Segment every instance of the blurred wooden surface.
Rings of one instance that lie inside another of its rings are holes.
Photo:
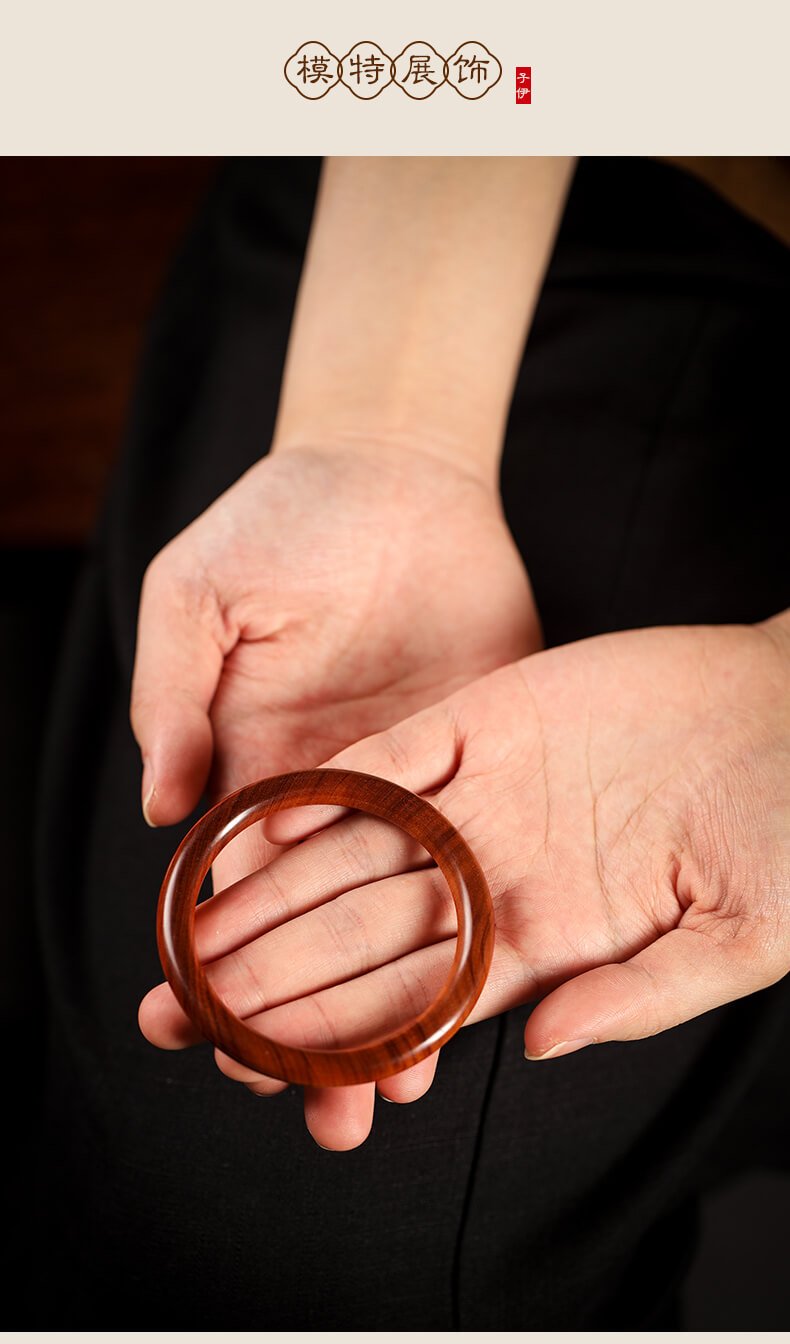
[[[90,531],[110,463],[116,453],[143,329],[169,259],[214,172],[214,160],[194,158],[7,158],[0,160],[0,274],[2,278],[3,320],[0,330],[0,545],[80,545]]]

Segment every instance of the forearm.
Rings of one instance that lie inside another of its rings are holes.
[[[451,456],[488,480],[495,479],[515,376],[564,203],[573,161],[557,158],[424,158],[332,158],[325,160],[293,323],[275,435],[275,448],[304,443],[330,444],[375,438],[430,446],[430,451]]]

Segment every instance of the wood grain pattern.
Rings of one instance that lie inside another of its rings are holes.
[[[344,770],[320,769],[295,772],[257,781],[224,798],[200,819],[181,843],[169,867],[161,889],[158,913],[158,948],[164,972],[181,1006],[201,1033],[235,1060],[265,1075],[293,1083],[334,1086],[374,1081],[403,1070],[434,1052],[460,1028],[481,993],[490,965],[494,938],[494,915],[486,880],[478,863],[462,836],[436,808],[400,786],[375,776]],[[312,804],[339,804],[385,819],[409,834],[429,852],[448,882],[457,913],[458,928],[455,957],[448,980],[433,1003],[401,1029],[360,1046],[323,1050],[284,1045],[270,1040],[233,1015],[214,992],[196,955],[194,944],[195,908],[201,885],[218,853],[242,830],[277,810]]]

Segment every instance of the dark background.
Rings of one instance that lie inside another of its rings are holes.
[[[0,165],[0,259],[4,320],[0,329],[0,398],[2,433],[0,456],[0,726],[4,787],[0,840],[5,863],[4,900],[0,928],[0,1008],[6,1044],[7,1122],[11,1127],[7,1223],[15,1226],[25,1205],[26,1172],[35,1161],[39,1047],[45,1025],[32,912],[32,840],[38,756],[61,633],[72,587],[120,438],[142,332],[170,256],[215,171],[213,160],[189,159],[5,159]],[[703,1205],[701,1243],[685,1294],[685,1329],[783,1329],[790,1316],[787,1227],[790,1220],[790,1177],[764,1166],[766,1154],[753,1153],[754,1173],[713,1189]],[[781,1067],[762,1083],[758,1104],[771,1112],[788,1086]]]

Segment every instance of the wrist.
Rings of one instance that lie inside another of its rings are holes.
[[[443,467],[472,480],[492,495],[498,496],[501,448],[491,443],[472,442],[438,426],[428,432],[423,424],[416,429],[405,422],[386,425],[374,422],[358,423],[349,417],[328,423],[319,416],[312,418],[308,414],[300,424],[277,425],[270,451],[278,453],[301,451],[353,454],[375,460],[395,461],[411,474],[423,462],[430,471]]]

